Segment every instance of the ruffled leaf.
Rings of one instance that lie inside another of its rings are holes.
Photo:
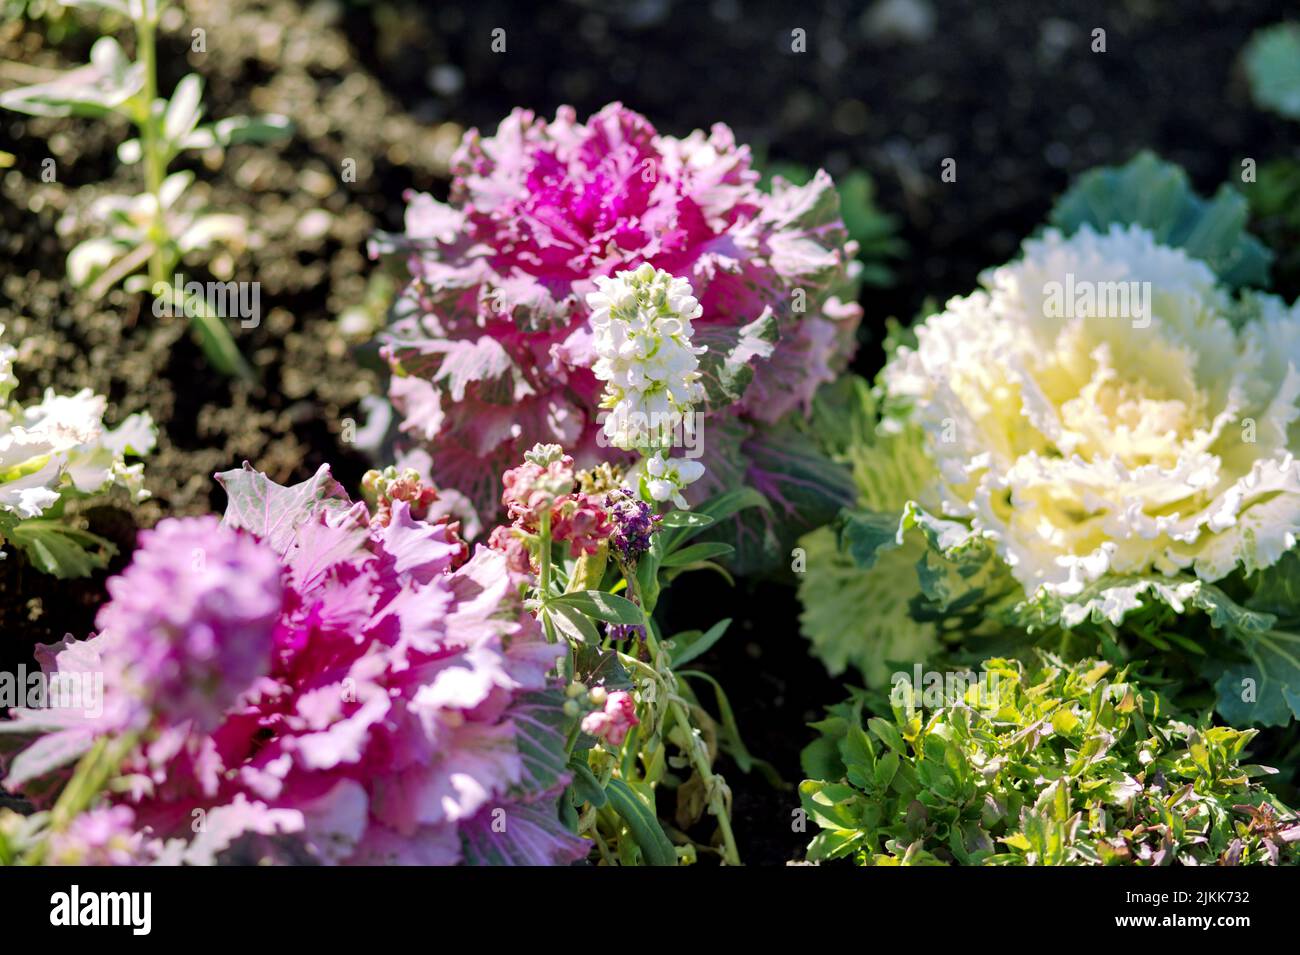
[[[1234,287],[1267,287],[1273,254],[1257,239],[1244,230],[1250,214],[1245,198],[1225,185],[1210,201],[1196,195],[1184,170],[1148,152],[1141,152],[1125,166],[1096,168],[1082,175],[1058,201],[1049,216],[1049,222],[1069,235],[1085,224],[1104,234],[1112,224],[1139,225],[1151,231],[1160,244],[1183,249],[1191,256],[1207,263],[1224,283]]]
[[[464,865],[502,865],[541,866],[567,864],[585,857],[591,844],[569,832],[560,821],[555,799],[541,799],[534,803],[510,805],[481,813],[461,827]]]
[[[331,477],[329,465],[322,465],[313,477],[299,484],[286,487],[277,484],[245,462],[242,468],[219,473],[214,476],[228,494],[228,500],[223,522],[227,526],[247,530],[267,542],[278,553],[283,556],[293,542],[297,529],[321,511],[343,512],[352,506],[343,487]]]
[[[700,382],[706,397],[705,407],[709,410],[717,410],[739,401],[753,378],[754,362],[771,356],[778,335],[776,318],[770,309],[765,309],[762,315],[748,324],[738,328],[716,325],[702,324],[696,327],[693,343],[708,347],[699,362]]]
[[[800,616],[801,633],[812,642],[814,652],[834,675],[853,665],[872,685],[887,682],[894,663],[925,660],[939,648],[938,631],[934,624],[917,622],[911,615],[910,602],[920,592],[915,566],[925,547],[918,537],[912,537],[901,547],[887,546],[876,553],[871,569],[865,571],[841,547],[832,528],[821,528],[801,538],[799,544],[806,554],[806,569],[799,577],[798,594],[803,610]]]

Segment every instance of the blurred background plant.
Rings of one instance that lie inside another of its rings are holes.
[[[1269,109],[1287,118],[1300,120],[1300,24],[1284,23],[1259,30],[1252,38],[1245,51],[1245,64],[1255,102],[1262,108]]]
[[[1269,158],[1258,166],[1254,183],[1242,183],[1241,189],[1249,202],[1255,229],[1276,252],[1278,284],[1293,289],[1300,287],[1300,160],[1293,156]],[[1243,57],[1253,101],[1260,109],[1268,110],[1288,119],[1300,121],[1300,24],[1284,23],[1257,31],[1247,45]]]
[[[103,36],[91,47],[90,62],[50,80],[0,93],[0,107],[37,116],[123,117],[136,127],[139,136],[121,143],[116,152],[120,163],[143,166],[143,191],[135,196],[111,195],[99,198],[85,211],[98,232],[75,246],[67,257],[68,278],[96,300],[120,282],[129,293],[150,291],[175,312],[190,315],[211,366],[226,374],[252,377],[252,370],[239,351],[228,328],[203,297],[177,291],[172,282],[174,270],[188,254],[207,250],[219,243],[237,246],[245,242],[246,222],[238,216],[209,211],[191,188],[196,177],[188,169],[168,174],[168,168],[182,151],[222,149],[238,142],[261,142],[287,134],[291,125],[283,116],[233,117],[201,125],[203,81],[196,73],[186,74],[177,84],[169,100],[158,95],[156,34],[167,0],[69,0],[68,5],[105,12],[104,30],[114,29],[117,20],[134,26],[137,59],[131,61],[113,36]],[[206,31],[197,28],[192,35],[195,48],[206,45]],[[44,4],[38,13],[49,14]]]

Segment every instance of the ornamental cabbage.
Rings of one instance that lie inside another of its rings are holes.
[[[104,705],[98,714],[68,706],[14,711],[14,721],[0,725],[0,738],[44,735],[9,758],[5,785],[43,803],[74,761],[104,735],[137,742],[126,754],[112,802],[128,807],[158,862],[195,864],[229,860],[391,864],[564,863],[585,856],[587,842],[571,834],[558,819],[558,799],[566,783],[561,695],[549,678],[562,648],[547,642],[523,602],[524,578],[508,569],[504,556],[482,547],[462,566],[463,545],[450,523],[415,520],[408,500],[390,499],[387,523],[372,519],[364,503],[352,504],[325,468],[304,484],[283,488],[247,467],[218,476],[231,498],[223,526],[204,526],[203,560],[191,560],[198,522],[166,522],[144,542],[142,558],[109,587],[113,597],[100,614],[100,635],[43,649],[42,664],[66,679],[105,673]],[[214,648],[231,683],[205,704],[134,693],[136,686],[165,687],[178,674],[212,675]],[[172,547],[173,568],[159,566],[165,547]],[[241,584],[230,577],[240,566],[249,578]],[[210,707],[220,699],[226,708],[215,720]]]
[[[588,322],[599,281],[646,263],[688,282],[701,309],[694,330],[707,422],[702,444],[707,475],[691,491],[696,502],[745,484],[759,488],[777,505],[769,512],[803,529],[822,523],[850,500],[838,475],[822,481],[808,443],[789,440],[787,420],[803,417],[818,386],[835,378],[851,358],[860,309],[853,301],[854,245],[847,240],[831,178],[821,171],[802,187],[777,179],[769,193],[761,190],[747,150],[723,124],[682,138],[659,134],[648,120],[615,102],[582,124],[567,106],[550,123],[523,109],[512,112],[491,137],[469,132],[452,161],[453,183],[448,204],[419,193],[408,197],[405,236],[380,239],[373,251],[407,251],[411,278],[384,339],[394,375],[389,392],[412,450],[428,451],[434,481],[466,491],[489,527],[498,513],[496,478],[536,443],[560,443],[582,468],[603,460],[628,461],[600,431],[599,345]],[[781,552],[772,530],[758,527],[740,559],[769,563]]]
[[[916,345],[901,345],[881,375],[886,396],[906,409],[901,421],[921,427],[936,479],[915,494],[932,515],[960,521],[992,547],[1028,595],[1059,605],[1066,625],[1094,616],[1118,623],[1145,589],[1174,602],[1179,595],[1160,585],[1180,579],[1219,580],[1238,569],[1250,573],[1273,564],[1295,545],[1300,525],[1300,472],[1293,454],[1300,449],[1300,310],[1266,294],[1229,295],[1206,264],[1156,242],[1144,228],[1114,226],[1102,235],[1086,225],[1068,239],[1055,229],[1025,243],[1023,259],[984,275],[983,290],[956,300],[915,329]]]

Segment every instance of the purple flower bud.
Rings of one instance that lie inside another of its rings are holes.
[[[650,548],[653,534],[658,531],[661,519],[648,504],[623,488],[610,493],[606,498],[606,508],[614,529],[609,538],[610,548],[618,558],[625,562],[633,562]]]
[[[97,626],[121,648],[112,657],[118,663],[111,677],[119,687],[147,705],[153,714],[172,725],[191,720],[203,731],[220,725],[233,701],[269,669],[275,629],[283,604],[282,569],[275,551],[245,533],[224,527],[215,516],[166,520],[139,535],[139,545],[127,570],[107,583],[111,599],[97,614]]]

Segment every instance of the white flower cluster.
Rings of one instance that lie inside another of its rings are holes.
[[[143,455],[152,450],[157,435],[148,414],[131,415],[117,429],[107,430],[102,421],[107,400],[88,389],[63,397],[48,389],[40,403],[26,408],[7,401],[18,381],[13,373],[14,347],[0,344],[0,526],[40,516],[57,504],[62,496],[73,492],[85,495],[101,492],[115,483],[127,488],[136,502],[149,496],[143,487],[143,465],[126,463],[125,455]]]
[[[596,361],[592,372],[607,385],[602,407],[608,410],[601,431],[615,448],[640,451],[645,457],[628,477],[639,482],[643,495],[660,502],[671,500],[679,507],[687,506],[680,490],[704,474],[703,465],[694,460],[669,458],[668,450],[681,429],[694,433],[694,403],[703,397],[698,358],[707,348],[692,344],[692,320],[703,312],[688,281],[647,265],[596,279],[597,291],[587,295]]]

